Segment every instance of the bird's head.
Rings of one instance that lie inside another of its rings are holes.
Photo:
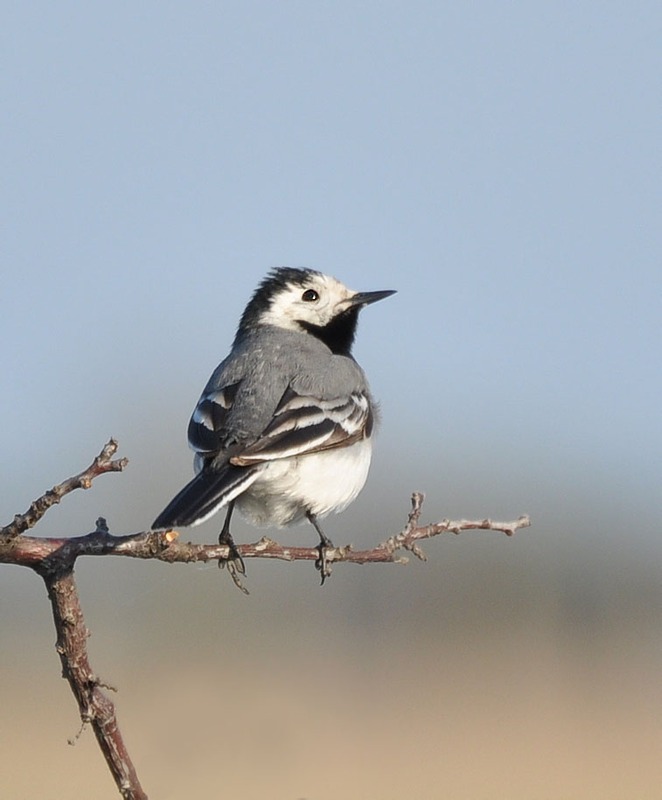
[[[358,292],[351,290],[335,278],[310,269],[281,267],[272,271],[258,287],[245,310],[240,322],[238,337],[258,326],[268,325],[311,334],[323,341],[334,353],[349,354],[354,339],[360,308],[394,294],[393,290],[370,292]]]

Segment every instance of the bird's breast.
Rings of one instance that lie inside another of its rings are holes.
[[[321,518],[331,512],[340,512],[356,498],[366,482],[370,465],[372,449],[370,439],[364,439],[348,447],[340,447],[323,452],[265,463],[260,470],[259,476],[247,491],[237,499],[237,507],[253,524],[283,526],[299,521],[309,512]]]

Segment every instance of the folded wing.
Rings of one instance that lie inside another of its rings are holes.
[[[230,464],[248,466],[279,459],[315,453],[334,448],[350,445],[370,435],[373,424],[372,410],[367,394],[357,391],[346,397],[322,400],[309,396],[303,396],[288,387],[271,421],[257,440],[230,458]]]
[[[197,454],[198,473],[173,499],[153,523],[152,528],[157,529],[200,524],[246,491],[257,478],[262,464],[275,460],[310,454],[350,445],[371,435],[373,424],[373,414],[368,393],[357,391],[345,397],[324,400],[299,394],[290,387],[283,395],[271,419],[258,438],[246,443],[237,442],[227,426],[239,384],[234,384],[202,395],[193,415],[189,427],[189,442]]]

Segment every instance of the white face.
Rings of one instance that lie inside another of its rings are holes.
[[[274,297],[268,310],[264,312],[260,318],[260,323],[272,325],[292,330],[301,330],[301,321],[318,326],[325,326],[339,313],[347,307],[347,302],[358,293],[349,289],[333,277],[325,275],[311,275],[303,285],[289,285]]]

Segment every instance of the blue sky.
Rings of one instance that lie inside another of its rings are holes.
[[[121,522],[130,528],[145,526],[169,491],[188,475],[186,419],[210,371],[225,353],[247,296],[268,268],[282,264],[318,267],[361,289],[397,288],[399,294],[364,315],[356,353],[368,371],[384,409],[381,462],[408,486],[410,468],[489,470],[496,460],[517,465],[503,485],[536,471],[547,486],[580,481],[611,496],[619,486],[637,507],[659,491],[661,446],[659,147],[658,100],[660,10],[654,3],[459,4],[455,3],[250,3],[12,4],[5,13],[3,88],[3,308],[0,337],[6,384],[0,402],[5,463],[2,514],[11,515],[51,482],[82,466],[112,432],[135,463],[134,482],[170,463],[167,485]],[[427,484],[444,506],[444,487]]]

